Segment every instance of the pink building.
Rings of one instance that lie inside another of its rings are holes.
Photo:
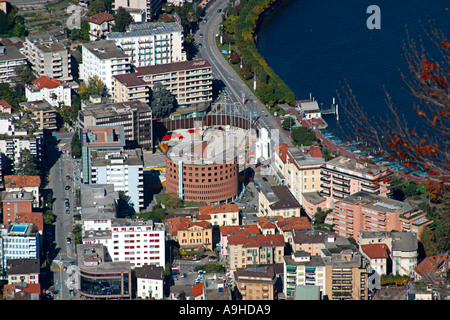
[[[359,236],[359,231],[390,231],[395,230],[401,232],[412,232],[420,235],[423,227],[433,222],[426,218],[426,213],[418,209],[415,204],[408,201],[403,202],[366,192],[361,191],[334,203],[334,208],[332,212],[326,216],[327,223],[333,224],[333,228],[338,235],[346,238],[353,237],[356,241]]]
[[[226,257],[228,254],[227,250],[228,244],[228,237],[239,233],[244,234],[260,234],[260,231],[257,224],[249,224],[249,225],[227,226],[221,226],[219,227],[220,233],[220,240],[219,244],[220,244],[221,251],[220,253],[222,257]]]

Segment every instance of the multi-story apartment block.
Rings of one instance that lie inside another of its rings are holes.
[[[333,224],[335,230],[340,236],[358,238],[359,231],[389,231],[393,230],[409,232],[420,234],[424,226],[433,222],[426,218],[426,212],[422,212],[413,204],[407,201],[400,201],[384,197],[363,191],[360,191],[334,203],[334,208],[332,212],[328,214],[326,219],[328,223]]]
[[[112,261],[129,261],[132,267],[138,267],[146,265],[154,265],[160,267],[165,266],[165,229],[163,223],[155,223],[151,220],[146,221],[127,219],[111,219],[111,235],[112,241],[107,245],[108,252],[111,257]]]
[[[220,239],[218,247],[220,247],[220,257],[224,258],[228,257],[228,237],[238,233],[247,234],[259,234],[260,232],[258,225],[254,224],[246,224],[248,225],[228,226],[219,226]]]
[[[141,149],[133,149],[119,150],[99,150],[90,154],[92,155],[91,164],[91,176],[89,181],[84,180],[84,183],[95,184],[114,184],[114,191],[122,191],[130,198],[130,202],[135,212],[139,212],[144,206],[144,193],[143,170],[143,162]]]
[[[0,83],[7,83],[14,84],[16,75],[15,69],[17,66],[26,65],[27,63],[27,58],[21,53],[17,47],[12,45],[10,46],[6,46],[0,43]]]
[[[19,103],[23,110],[31,113],[31,117],[36,123],[39,129],[44,130],[53,130],[58,129],[58,113],[54,106],[53,106],[46,100],[37,100],[35,101],[31,101]]]
[[[400,275],[414,276],[414,270],[418,263],[418,242],[416,233],[408,232],[386,231],[360,231],[358,239],[358,244],[361,246],[372,244],[383,244],[387,245],[387,252],[389,252],[389,263],[391,266],[389,269],[393,274]]]
[[[128,32],[116,32],[110,33],[107,37],[108,40],[114,40],[119,47],[129,56],[134,67],[142,67],[152,65],[164,64],[181,61],[187,61],[186,52],[183,51],[183,45],[184,39],[182,26],[177,22],[170,23],[156,22],[151,22],[140,24],[131,24]]]
[[[44,75],[32,81],[31,84],[27,84],[25,87],[25,91],[26,97],[28,102],[39,101],[44,100],[54,107],[62,106],[63,105],[67,106],[71,106],[71,89],[69,85],[63,81],[51,78]]]
[[[211,223],[204,221],[191,221],[191,219],[186,217],[177,217],[175,218],[166,219],[166,224],[170,235],[173,239],[177,241],[182,249],[193,249],[204,248],[212,250],[212,237],[213,229]]]
[[[212,100],[212,71],[211,64],[206,60],[193,60],[189,61],[176,62],[158,65],[141,67],[135,67],[135,74],[130,74],[130,77],[115,77],[114,94],[114,102],[128,101],[130,99],[144,98],[136,95],[137,91],[141,91],[148,92],[146,86],[153,90],[155,84],[159,82],[176,97],[179,106],[184,107],[199,104],[210,103]],[[147,85],[140,85],[137,79],[132,80],[132,76],[142,79]]]
[[[22,283],[26,286],[35,284],[39,284],[40,272],[40,259],[8,259],[7,275],[8,277],[8,285],[22,284]]]
[[[379,166],[374,164],[340,156],[331,160],[322,166],[320,192],[322,196],[326,198],[328,208],[331,208],[334,203],[348,196],[360,191],[364,191],[385,197],[389,194],[390,178],[392,174],[388,167]]]
[[[80,129],[89,127],[100,126],[114,127],[115,126],[123,126],[125,139],[127,146],[153,149],[152,122],[152,110],[148,104],[137,101],[132,102],[128,102],[93,105],[89,106],[81,110],[78,117],[78,128]]]
[[[279,183],[288,186],[290,191],[298,202],[303,206],[303,194],[308,193],[317,193],[320,189],[321,168],[325,163],[320,147],[316,144],[309,147],[289,147],[281,142],[274,154],[274,159],[273,164],[275,171],[279,173]]]
[[[150,21],[157,16],[158,12],[161,10],[163,1],[161,0],[115,0],[114,3],[113,9],[116,10],[120,7],[126,9],[136,9],[145,11],[145,21]]]
[[[35,36],[30,36],[26,38],[23,44],[23,52],[32,66],[32,69],[36,77],[40,77],[44,75],[50,78],[67,81],[71,81],[73,78],[71,74],[71,68],[70,55],[64,45],[59,42],[55,37],[47,35],[37,35]]]
[[[234,276],[236,288],[243,300],[275,300],[277,297],[277,289],[276,283],[278,278],[277,276],[276,265],[255,265],[236,269]]]
[[[119,48],[118,48],[114,40],[105,40],[82,44],[83,49],[82,52],[82,63],[80,66],[80,77],[84,82],[88,83],[90,78],[97,77],[103,82],[108,91],[111,96],[114,91],[114,85],[113,76],[116,75],[130,73],[131,69],[130,57]]]
[[[33,223],[21,223],[13,222],[7,226],[3,226],[0,230],[0,235],[2,247],[0,251],[3,255],[1,260],[2,266],[1,270],[4,272],[9,259],[40,259],[40,235],[33,227]]]
[[[19,219],[20,217],[25,215],[32,211],[33,203],[33,194],[30,192],[25,192],[21,190],[19,191],[7,191],[2,194],[2,199],[3,223],[8,224],[12,223]]]
[[[295,297],[296,290],[298,290],[299,286],[318,287],[323,297],[326,276],[325,273],[325,265],[322,258],[319,256],[311,256],[306,252],[302,250],[295,251],[289,256],[285,256],[283,264],[284,268],[284,276],[283,291],[287,299]]]
[[[80,130],[81,149],[82,157],[82,178],[89,182],[91,178],[91,153],[98,150],[104,150],[111,149],[118,150],[123,150],[125,143],[124,126],[105,126],[103,127],[87,127]]]
[[[236,234],[228,237],[228,246],[227,250],[229,257],[228,262],[228,266],[231,271],[253,264],[275,264],[283,262],[284,250],[285,243],[282,235],[278,234],[274,235],[252,234]]]
[[[14,136],[6,136],[0,140],[0,151],[2,155],[2,172],[14,172],[15,167],[18,163],[22,150],[27,149],[31,152],[31,154],[36,161],[37,166],[40,166],[42,160],[43,152],[43,136],[42,131],[34,134],[29,134],[27,132],[16,130]]]

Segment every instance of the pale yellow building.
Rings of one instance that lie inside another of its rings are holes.
[[[172,238],[177,241],[182,249],[192,249],[205,248],[208,250],[212,250],[212,225],[208,222],[204,221],[192,222],[189,218],[183,217],[178,217],[176,218],[171,218],[166,220],[166,224],[169,230],[169,233]]]

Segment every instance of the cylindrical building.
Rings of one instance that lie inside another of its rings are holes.
[[[178,144],[168,149],[166,153],[166,193],[175,195],[181,199],[188,201],[203,201],[207,204],[214,204],[223,203],[231,200],[238,194],[238,178],[239,168],[237,160],[237,148],[233,146],[225,148],[220,147],[216,144],[210,143],[204,141],[198,142],[186,141]]]

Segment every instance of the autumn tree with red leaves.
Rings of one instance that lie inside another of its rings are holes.
[[[353,133],[371,147],[379,150],[378,156],[383,156],[404,166],[414,171],[425,170],[433,172],[434,178],[442,183],[447,184],[449,176],[449,165],[450,97],[450,91],[448,81],[450,74],[450,43],[439,29],[435,28],[428,35],[438,49],[439,55],[438,59],[432,59],[421,42],[419,44],[408,36],[403,44],[403,49],[409,74],[402,74],[403,80],[417,101],[412,107],[422,121],[422,129],[409,128],[402,114],[398,112],[392,101],[390,95],[386,92],[386,103],[390,112],[388,118],[380,121],[372,121],[358,103],[354,94],[347,83],[343,88],[343,97],[338,93],[341,107],[349,118],[348,125],[354,128]]]

